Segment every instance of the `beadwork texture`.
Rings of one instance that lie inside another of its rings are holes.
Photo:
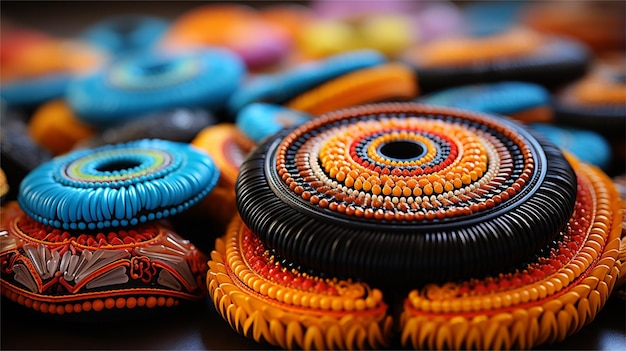
[[[578,192],[574,213],[555,241],[537,253],[534,259],[512,271],[503,271],[499,274],[482,278],[428,285],[412,291],[404,303],[404,310],[400,319],[402,345],[420,349],[529,349],[545,343],[561,341],[592,321],[605,304],[620,274],[620,254],[621,218],[618,195],[609,178],[598,169],[569,158],[575,167],[578,181]]]
[[[9,299],[26,307],[45,314],[59,316],[74,316],[90,313],[109,314],[113,317],[116,311],[125,310],[124,316],[127,320],[132,310],[140,315],[150,310],[173,307],[185,301],[197,301],[206,295],[205,279],[207,270],[206,257],[192,244],[158,222],[152,222],[129,228],[106,232],[98,231],[66,231],[41,224],[26,215],[14,201],[1,208],[0,231],[5,232],[0,238],[0,268],[2,275],[0,287],[2,294]]]
[[[392,329],[392,319],[387,313],[387,305],[382,300],[382,293],[364,284],[335,278],[323,278],[303,271],[285,262],[266,249],[256,235],[236,216],[231,223],[224,237],[217,240],[215,249],[211,254],[207,284],[210,295],[218,311],[234,330],[259,342],[265,342],[288,349],[364,349],[389,346]]]
[[[220,173],[209,156],[186,144],[154,139],[145,139],[123,144],[109,145],[94,149],[79,150],[56,158],[39,166],[28,174],[20,184],[18,199],[20,206],[29,216],[43,224],[65,229],[91,230],[112,227],[134,225],[182,212],[205,197],[217,183]]]
[[[242,219],[259,237],[265,245],[287,259],[332,276],[359,278],[373,284],[398,285],[469,277],[499,270],[517,262],[554,239],[570,217],[575,202],[576,179],[572,169],[556,146],[536,138],[518,124],[479,113],[411,103],[362,106],[326,114],[291,131],[282,132],[267,140],[253,151],[242,165],[237,182],[237,203]]]

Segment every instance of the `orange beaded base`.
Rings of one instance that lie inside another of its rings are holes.
[[[363,284],[347,280],[327,279],[303,272],[284,263],[265,249],[256,235],[245,226],[237,216],[231,223],[224,238],[216,240],[216,249],[211,254],[207,283],[210,295],[218,311],[235,331],[258,342],[264,342],[284,348],[323,349],[337,349],[372,348],[388,346],[392,330],[392,319],[387,313],[387,306],[382,300],[382,293]]]
[[[617,193],[609,178],[596,168],[578,162],[570,158],[578,177],[578,194],[574,214],[556,242],[546,254],[540,256],[525,269],[482,279],[472,279],[458,283],[433,284],[409,293],[400,321],[402,344],[407,347],[435,349],[525,349],[562,340],[577,331],[592,320],[604,305],[616,282],[622,265],[620,261],[621,211]]]

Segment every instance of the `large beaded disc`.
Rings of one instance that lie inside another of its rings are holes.
[[[577,190],[576,177],[570,165],[556,146],[535,136],[519,124],[490,115],[449,108],[411,103],[367,105],[328,113],[295,129],[281,132],[268,139],[253,151],[241,167],[236,187],[238,209],[244,222],[268,248],[287,260],[332,276],[362,279],[372,284],[411,285],[477,276],[500,271],[519,262],[554,239],[566,224],[573,211]]]
[[[29,216],[43,224],[67,230],[72,229],[89,230],[134,225],[180,213],[204,198],[216,185],[220,173],[209,156],[188,144],[155,139],[144,139],[138,141],[104,146],[99,148],[80,150],[58,157],[41,165],[29,173],[20,184],[18,199],[20,206]]]

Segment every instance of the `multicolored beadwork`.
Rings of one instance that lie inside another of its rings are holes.
[[[14,201],[2,208],[0,219],[0,267],[2,275],[1,291],[4,296],[30,309],[49,315],[70,315],[113,312],[117,310],[127,310],[126,318],[131,309],[143,314],[148,309],[173,307],[185,301],[197,301],[206,295],[204,280],[208,268],[206,264],[207,257],[192,244],[161,224],[152,222],[133,227],[108,232],[98,231],[67,231],[39,223],[26,215]]]
[[[145,139],[123,144],[109,145],[94,149],[79,150],[56,158],[39,166],[27,175],[21,183],[18,198],[21,207],[29,216],[43,224],[67,230],[87,230],[131,226],[176,214],[185,210],[205,197],[217,183],[220,173],[209,156],[186,144],[154,139]]]
[[[575,200],[576,184],[574,173],[558,148],[545,140],[536,138],[518,124],[479,113],[412,103],[392,103],[360,106],[323,115],[289,132],[285,131],[267,140],[252,152],[241,167],[237,185],[237,204],[243,220],[261,239],[263,243],[287,259],[332,276],[359,278],[373,284],[396,285],[470,277],[491,272],[516,263],[555,238],[571,216]]]
[[[367,284],[332,278],[323,278],[286,262],[266,248],[255,234],[237,216],[231,223],[225,236],[216,242],[216,249],[212,252],[207,279],[208,289],[216,308],[234,330],[259,342],[265,342],[287,349],[363,349],[389,346],[392,329],[392,318],[387,313],[387,306],[382,300],[382,291],[370,288]]]
[[[407,347],[426,349],[527,349],[543,344],[559,341],[576,332],[592,320],[601,309],[609,296],[620,273],[620,256],[621,217],[617,193],[609,178],[595,167],[586,165],[570,158],[575,168],[578,181],[578,190],[575,208],[572,216],[555,241],[536,253],[535,258],[513,270],[504,270],[496,275],[440,284],[429,284],[410,293],[404,303],[404,310],[400,320],[402,344]]]

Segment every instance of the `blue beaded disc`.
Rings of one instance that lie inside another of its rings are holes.
[[[0,88],[0,98],[5,101],[8,106],[36,106],[42,103],[62,96],[73,77],[69,74],[65,73],[52,74],[39,77],[12,82],[13,83],[3,84]]]
[[[610,164],[612,153],[611,146],[606,138],[600,134],[594,131],[563,126],[534,123],[530,126],[562,149],[568,151],[582,161],[595,166],[606,169]]]
[[[67,98],[70,105],[77,114],[78,118],[89,124],[101,127],[107,127],[122,123],[134,117],[175,107],[203,107],[213,111],[220,110],[234,91],[238,88],[246,73],[245,65],[238,56],[228,50],[216,48],[205,48],[189,51],[172,53],[158,52],[143,52],[128,56],[115,62],[91,75],[75,81],[68,87]]]
[[[106,50],[115,56],[146,50],[151,48],[159,40],[163,33],[168,29],[170,24],[167,20],[152,16],[129,14],[111,17],[96,23],[90,27],[82,34],[82,38]]]
[[[322,60],[304,63],[276,74],[259,75],[245,84],[236,92],[232,96],[228,103],[228,110],[234,115],[243,107],[254,102],[282,103],[327,81],[352,71],[381,64],[387,61],[386,57],[380,52],[369,49],[364,49],[330,56]]]
[[[420,102],[466,109],[482,112],[505,115],[512,114],[536,107],[548,105],[550,101],[550,94],[545,88],[537,84],[513,81],[507,81],[497,83],[470,85],[451,88],[432,93],[418,99]]]
[[[258,143],[265,138],[285,128],[290,128],[298,126],[312,119],[308,114],[279,105],[264,103],[253,103],[243,108],[237,115],[236,119],[236,123],[239,129],[248,137]]]
[[[177,214],[186,210],[203,198],[215,187],[219,177],[219,171],[211,158],[188,144],[155,139],[145,139],[122,144],[108,145],[94,149],[79,150],[53,159],[41,165],[29,173],[20,184],[18,201],[23,210],[32,218],[46,225],[66,229],[96,229],[132,225]]]

